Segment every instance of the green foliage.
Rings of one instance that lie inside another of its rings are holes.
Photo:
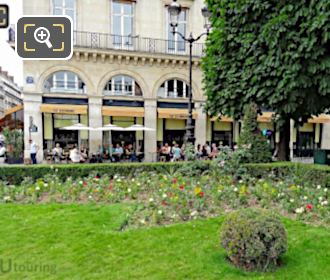
[[[23,157],[23,142],[24,144],[23,131],[21,130],[11,130],[8,128],[4,128],[3,130],[3,134],[5,138],[5,142],[7,150],[7,156],[11,157],[12,158],[18,159]]]
[[[285,1],[265,0],[228,0],[224,1],[208,0],[208,5],[212,13],[212,31],[208,39],[206,55],[203,61],[204,79],[205,88],[208,99],[207,109],[214,115],[221,113],[239,119],[242,115],[245,105],[254,102],[261,108],[273,109],[280,118],[279,123],[290,118],[303,122],[312,115],[318,115],[330,107],[330,15],[330,1],[305,1],[289,0]]]
[[[13,184],[17,184],[23,181],[27,177],[31,177],[34,181],[45,176],[46,175],[56,173],[59,178],[64,181],[69,177],[76,178],[83,177],[87,177],[92,173],[96,173],[100,175],[104,175],[113,176],[117,174],[125,176],[129,176],[143,172],[155,172],[164,174],[171,173],[180,172],[181,168],[185,171],[192,169],[188,166],[194,163],[178,162],[173,163],[129,163],[107,164],[80,164],[58,165],[51,165],[9,166],[0,166],[0,180],[9,182]],[[200,170],[203,171],[208,163],[204,163]],[[194,168],[196,174],[197,170]]]
[[[323,165],[308,164],[287,162],[279,162],[275,163],[255,164],[245,164],[244,166],[250,176],[262,178],[271,175],[277,178],[282,178],[289,177],[294,178],[299,183],[308,183],[315,186],[317,185],[330,186],[330,167]]]
[[[221,243],[227,253],[229,258],[235,266],[249,271],[254,270],[261,271],[265,271],[273,269],[278,265],[279,258],[287,251],[287,236],[285,228],[278,217],[265,210],[251,208],[238,211],[229,214],[222,225],[221,236]]]
[[[266,139],[262,136],[258,127],[257,119],[258,115],[257,110],[257,106],[253,103],[246,106],[244,115],[242,132],[239,139],[238,145],[239,149],[244,149],[249,150],[250,156],[244,159],[242,158],[241,162],[244,163],[252,162],[254,163],[271,162],[272,158],[270,147]]]

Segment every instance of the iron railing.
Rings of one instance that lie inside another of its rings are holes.
[[[181,55],[185,56],[189,55],[189,43],[182,41],[178,41],[159,39],[136,36],[125,36],[94,32],[74,31],[74,47],[107,50],[118,50],[134,52],[139,52],[155,54]],[[193,48],[193,57],[202,57],[205,49],[205,44],[199,43],[194,43]],[[9,29],[8,33],[9,43],[15,43],[15,29],[13,25]]]

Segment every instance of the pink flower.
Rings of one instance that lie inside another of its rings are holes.
[[[308,210],[312,210],[313,209],[313,205],[311,204],[307,204],[306,207]]]
[[[204,192],[202,190],[199,194],[200,197],[204,197]]]
[[[173,184],[176,184],[178,181],[175,177],[172,181]]]

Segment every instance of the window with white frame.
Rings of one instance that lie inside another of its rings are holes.
[[[53,15],[66,15],[72,18],[74,25],[75,27],[75,0],[52,0],[53,6]]]
[[[172,79],[174,80],[169,80],[164,82],[161,86],[158,91],[158,97],[163,98],[187,98],[189,94],[189,86],[184,81],[176,79]]]
[[[85,85],[83,81],[79,78],[79,76],[72,72],[68,71],[60,71],[53,74],[49,77],[45,83],[44,88],[46,92],[60,92],[81,93],[85,93]]]
[[[123,75],[120,75],[113,77],[106,85],[104,89],[104,95],[108,95],[127,96],[143,96],[142,91],[140,87],[133,78]]]
[[[168,12],[167,13],[167,20],[168,40],[168,51],[173,53],[180,52],[185,52],[186,50],[186,45],[185,41],[181,38],[181,36],[177,34],[173,34],[172,30],[173,30],[171,26],[170,25],[170,16]],[[183,9],[180,14],[179,17],[178,21],[178,25],[175,29],[176,31],[181,33],[182,35],[186,36],[187,28],[187,23],[188,9]]]
[[[122,1],[117,1],[113,0],[112,3],[111,16],[112,22],[112,26],[113,42],[115,45],[126,46],[131,46],[132,44],[133,29],[134,19],[134,8],[132,2]]]

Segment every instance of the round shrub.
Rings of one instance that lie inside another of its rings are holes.
[[[272,270],[278,266],[279,258],[287,251],[287,234],[285,229],[279,218],[275,215],[265,210],[257,209],[243,209],[229,214],[223,223],[221,235],[221,244],[225,249],[231,262],[236,266],[245,270],[252,271],[252,270],[263,271]]]

